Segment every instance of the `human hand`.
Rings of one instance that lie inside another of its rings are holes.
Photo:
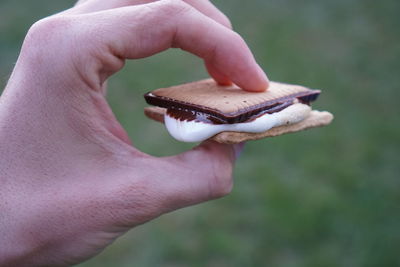
[[[122,68],[125,60],[147,57],[172,47],[177,47],[190,52],[204,59],[209,73],[220,83],[234,82],[246,90],[257,91],[266,89],[268,81],[241,37],[230,29],[230,22],[210,2],[198,0],[183,1],[173,0],[154,1],[126,0],[82,0],[73,8],[40,21],[32,26],[24,42],[19,59],[0,101],[0,259],[0,266],[60,266],[78,263],[95,255],[119,236],[131,228],[170,211],[226,195],[232,188],[232,169],[238,147],[208,142],[203,143],[192,150],[173,157],[156,158],[141,152],[133,147],[125,131],[115,118],[105,98],[105,83],[108,77]]]

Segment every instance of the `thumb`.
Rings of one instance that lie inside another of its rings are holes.
[[[231,192],[233,185],[232,172],[237,155],[243,145],[232,145],[222,144],[212,141],[206,141],[191,150],[175,156],[162,159],[168,166],[164,173],[168,177],[165,177],[157,184],[162,187],[159,189],[165,196],[166,211],[174,210],[224,196]]]
[[[104,205],[112,213],[111,220],[129,227],[140,224],[171,211],[228,195],[233,186],[232,172],[236,158],[239,153],[243,144],[235,145],[222,144],[212,141],[206,141],[191,150],[172,157],[157,158],[137,152],[131,154],[131,157],[123,157],[118,159],[118,167],[107,168],[112,172],[113,179],[107,179],[107,186],[102,186],[109,197],[101,196],[107,202],[111,200],[111,204]]]

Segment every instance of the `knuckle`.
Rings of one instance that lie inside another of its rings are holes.
[[[164,12],[169,16],[174,16],[181,15],[192,10],[193,8],[188,4],[181,0],[167,0],[169,1],[164,1],[164,4],[162,5],[163,9],[163,13]]]
[[[61,16],[56,16],[43,19],[38,21],[31,26],[26,36],[21,50],[21,54],[24,55],[28,54],[29,55],[43,56],[49,54],[49,47],[55,50],[54,47],[61,48],[60,45],[65,45],[67,40],[63,36],[67,35],[68,30],[71,26],[71,22],[68,18]],[[59,51],[62,49],[56,49]]]
[[[211,197],[214,198],[219,198],[228,195],[232,190],[233,186],[232,171],[233,167],[232,162],[225,158],[220,157],[218,158],[211,159],[211,168],[209,168],[210,173],[209,174],[210,180],[209,184]]]
[[[49,42],[62,36],[62,33],[66,31],[70,25],[70,20],[65,17],[60,16],[58,17],[51,17],[40,20],[33,24],[29,30],[25,41],[39,42],[44,44]]]
[[[227,195],[231,193],[233,187],[232,176],[231,174],[225,174],[221,175],[221,173],[214,175],[213,181],[214,179],[214,184],[212,190],[212,197],[217,198],[219,198]]]
[[[231,32],[232,36],[231,36],[230,40],[231,38],[232,49],[236,50],[237,52],[241,54],[246,53],[246,51],[249,51],[249,49],[246,42],[240,34],[236,32],[232,31]]]
[[[128,184],[122,184],[110,190],[108,200],[105,206],[110,218],[122,225],[129,227],[146,222],[158,216],[161,210],[157,195],[157,193],[153,191],[154,186],[149,181],[149,179],[142,178],[138,178]]]
[[[83,4],[86,2],[88,2],[88,0],[78,0],[75,5],[76,6]]]
[[[232,26],[232,24],[230,20],[226,15],[222,14],[221,19],[221,23],[228,28],[230,29],[234,28]]]
[[[234,31],[232,31],[232,38],[234,41],[235,42],[239,43],[237,44],[245,45],[245,41],[242,36],[238,33]]]

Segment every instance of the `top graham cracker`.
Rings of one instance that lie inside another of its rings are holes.
[[[157,89],[145,95],[146,101],[150,104],[166,107],[173,106],[195,107],[195,109],[206,110],[228,115],[233,115],[251,110],[263,106],[269,106],[280,102],[284,102],[295,98],[315,94],[319,94],[319,91],[306,88],[306,87],[275,82],[271,82],[267,91],[263,92],[249,92],[241,89],[235,85],[229,86],[220,86],[213,79],[200,80],[202,81],[193,82],[171,87]]]

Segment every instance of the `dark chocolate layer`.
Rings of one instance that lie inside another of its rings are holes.
[[[226,122],[215,116],[201,112],[190,110],[179,108],[167,108],[167,114],[171,117],[183,121],[195,121],[212,124],[227,124]],[[258,114],[256,114],[241,122],[248,122],[253,120],[265,114],[271,114],[280,111],[293,104],[293,101],[290,101],[282,103],[278,103],[270,108],[262,111]]]
[[[262,115],[267,113],[271,114],[279,111],[293,104],[294,100],[297,99],[302,103],[307,104],[316,100],[320,93],[320,90],[308,90],[310,91],[301,92],[261,103],[253,106],[230,113],[224,113],[217,110],[202,106],[180,101],[165,97],[153,95],[151,92],[146,94],[144,96],[147,103],[153,105],[165,108],[167,108],[167,113],[174,118],[182,120],[193,120],[216,124],[230,124],[250,121]]]

